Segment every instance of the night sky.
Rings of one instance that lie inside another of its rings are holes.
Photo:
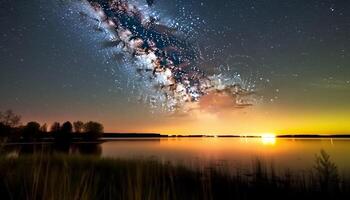
[[[197,101],[188,104],[195,105],[195,109],[171,112],[149,101],[148,97],[157,90],[140,78],[133,65],[132,57],[114,47],[106,47],[105,43],[108,39],[104,30],[100,31],[99,22],[87,10],[81,1],[1,0],[0,5],[0,110],[12,109],[23,116],[23,123],[31,120],[50,123],[54,121],[95,120],[105,124],[105,130],[111,132],[154,132],[187,134],[220,133],[225,134],[232,133],[350,133],[350,2],[346,0],[295,0],[291,1],[271,0],[157,0],[149,7],[144,0],[130,0],[129,4],[135,5],[145,14],[157,16],[158,23],[172,28],[177,31],[176,36],[189,44],[200,53],[200,60],[196,62],[201,71],[208,75],[220,75],[237,80],[238,75],[241,84],[252,91],[254,96],[250,106],[231,106],[231,97],[216,94],[204,95]]]

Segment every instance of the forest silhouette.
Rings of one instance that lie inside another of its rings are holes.
[[[40,123],[33,121],[28,122],[26,125],[21,125],[21,116],[16,114],[12,110],[8,110],[4,112],[0,112],[0,137],[3,141],[10,142],[24,142],[45,141],[49,140],[57,142],[70,142],[78,140],[91,141],[95,141],[102,137],[104,130],[102,123],[91,121],[86,122],[78,121],[73,122],[67,121],[61,124],[58,122],[53,122],[48,131],[48,125],[45,123],[41,125]]]

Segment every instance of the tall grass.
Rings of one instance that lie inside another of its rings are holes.
[[[295,172],[288,170],[282,173],[277,173],[274,167],[259,160],[253,162],[251,169],[238,169],[233,173],[229,173],[222,167],[214,167],[203,169],[191,169],[181,166],[174,166],[170,164],[162,164],[154,160],[141,159],[137,160],[107,159],[90,156],[71,156],[60,154],[48,155],[42,154],[27,155],[16,158],[8,158],[1,156],[0,161],[0,199],[57,199],[61,200],[70,199],[156,199],[259,199],[263,198],[274,199],[349,199],[350,195],[349,179],[345,177],[340,177],[335,167],[326,154],[317,156],[314,169],[302,172]]]

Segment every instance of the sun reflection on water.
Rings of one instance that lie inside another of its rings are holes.
[[[275,134],[271,133],[265,133],[267,134],[262,134],[261,137],[261,142],[265,145],[274,145],[276,142],[276,138]]]

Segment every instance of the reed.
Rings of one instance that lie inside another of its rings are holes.
[[[1,199],[57,199],[61,200],[68,199],[147,199],[259,199],[263,198],[274,199],[307,199],[311,198],[328,199],[348,199],[350,195],[349,178],[344,175],[339,176],[335,166],[328,157],[321,154],[316,159],[314,168],[300,172],[295,172],[288,170],[278,173],[274,166],[259,160],[255,160],[250,169],[238,169],[233,172],[227,168],[231,166],[220,165],[202,169],[190,169],[183,166],[177,166],[169,164],[163,164],[155,160],[145,159],[132,159],[128,160],[100,158],[96,156],[76,156],[60,154],[48,155],[40,153],[31,155],[26,155],[15,158],[0,157],[0,191]]]

